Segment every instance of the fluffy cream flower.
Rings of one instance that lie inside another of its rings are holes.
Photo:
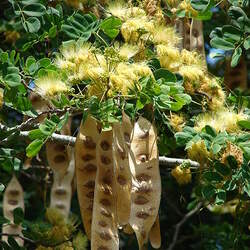
[[[35,80],[36,89],[38,93],[39,93],[43,96],[52,97],[57,95],[58,94],[62,93],[69,92],[70,88],[68,87],[66,83],[56,77],[52,76],[43,76],[45,77],[41,77]]]
[[[236,132],[240,130],[239,126],[237,124],[238,121],[247,119],[249,117],[248,116],[242,113],[235,113],[234,111],[227,109],[224,108],[217,111],[204,113],[199,115],[196,120],[195,124],[195,128],[197,131],[201,131],[206,125],[208,125],[214,128],[217,132],[221,132],[225,131],[230,132]]]
[[[171,174],[176,180],[179,185],[185,185],[191,182],[192,178],[191,172],[190,168],[184,167],[183,168],[180,164],[180,166],[178,166],[171,171]]]

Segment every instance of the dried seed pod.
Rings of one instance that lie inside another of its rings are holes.
[[[190,50],[196,50],[201,53],[204,59],[205,59],[204,39],[203,34],[203,26],[202,21],[198,20],[192,19],[191,23],[190,34]]]
[[[10,220],[11,224],[9,225],[3,225],[2,229],[2,233],[11,234],[15,234],[22,235],[22,227],[19,225],[14,224],[13,210],[18,207],[22,208],[23,212],[24,210],[24,198],[23,189],[14,174],[6,189],[4,193],[3,202],[3,213],[4,217]],[[15,237],[15,239],[20,246],[23,246],[23,242],[24,243],[22,239],[18,237]],[[3,236],[2,239],[3,241],[7,242],[8,238],[8,236]]]
[[[155,222],[154,223],[149,233],[149,236],[150,242],[153,248],[157,249],[160,248],[161,244],[161,239],[160,226],[159,215],[158,215]]]
[[[77,182],[77,190],[81,213],[82,218],[86,234],[89,239],[91,234],[91,228],[93,205],[93,199],[97,166],[96,155],[96,145],[98,141],[99,137],[99,133],[96,121],[92,117],[88,116],[85,122],[80,126],[80,130],[77,137],[75,147],[75,162]]]
[[[159,165],[157,143],[157,135],[156,130],[152,124],[147,120],[141,117],[140,117],[135,124],[131,144],[131,150],[129,154],[130,167],[132,175],[132,187],[131,200],[132,198],[131,213],[129,223],[135,231],[139,246],[139,249],[143,249],[148,241],[148,234],[156,219],[159,210],[161,191],[161,182],[159,170]]]
[[[58,173],[59,172],[53,171],[54,177],[53,183],[51,191],[50,202],[50,207],[52,208],[56,208],[61,212],[65,219],[67,219],[70,211],[71,200],[72,196],[72,189],[71,184],[74,176],[75,168],[75,164],[74,153],[72,150],[71,158],[67,171],[63,178],[61,179]]]
[[[121,124],[119,123],[114,124],[113,129],[114,142],[113,145],[113,151],[115,170],[116,187],[117,197],[117,217],[119,225],[125,225],[129,222],[131,203],[131,174],[129,166],[128,152],[129,148],[130,141],[130,137],[132,130],[132,126],[129,117],[123,112],[123,119]]]
[[[71,147],[66,145],[56,143],[52,142],[47,142],[46,145],[46,153],[49,166],[50,166],[55,173],[56,171],[59,178],[60,179],[62,179],[66,173],[70,162],[71,152]],[[62,130],[60,134],[69,135],[70,133],[71,120],[69,120],[67,124],[66,123]]]
[[[114,172],[114,167],[112,153],[112,130],[110,131],[104,131],[101,133],[99,141],[97,147],[97,171],[94,197],[93,216],[91,232],[91,249],[94,250],[106,249],[109,250],[119,250],[119,242],[117,225],[116,204],[116,200]]]

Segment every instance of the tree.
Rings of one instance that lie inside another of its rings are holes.
[[[165,1],[85,1],[9,0],[1,2],[1,23],[2,37],[0,55],[0,138],[0,174],[3,215],[1,219],[2,231],[0,244],[3,249],[87,249],[88,245],[93,249],[123,249],[133,249],[149,247],[168,249],[248,249],[250,178],[249,166],[250,154],[249,94],[247,90],[229,90],[238,80],[232,70],[241,76],[239,86],[246,87],[246,64],[249,57],[249,1],[219,1],[205,0]],[[226,61],[225,84],[221,76],[222,63]],[[208,62],[217,60],[216,67]]]

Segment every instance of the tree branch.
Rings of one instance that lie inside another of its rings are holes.
[[[175,246],[176,245],[180,230],[181,226],[191,217],[197,212],[198,212],[202,205],[202,202],[199,202],[195,208],[190,211],[183,217],[181,221],[178,222],[175,227],[175,232],[173,238],[173,239],[167,250],[173,250]]]
[[[12,234],[4,233],[0,233],[0,236],[6,236],[17,237],[21,239],[30,243],[35,244],[36,242],[30,239],[18,234]]]

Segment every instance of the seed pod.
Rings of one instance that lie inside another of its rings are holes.
[[[124,112],[123,117],[122,124],[118,123],[114,124],[113,128],[114,144],[113,151],[115,170],[116,187],[117,197],[117,217],[119,225],[125,225],[129,222],[131,203],[131,174],[129,166],[128,152],[129,148],[128,149],[128,144],[130,144],[130,137],[132,130],[132,126],[129,118]]]
[[[18,207],[21,207],[24,212],[24,198],[23,189],[14,174],[6,189],[4,194],[3,201],[3,213],[4,217],[10,220],[10,225],[3,225],[2,229],[2,233],[11,234],[15,234],[22,235],[22,227],[19,225],[14,224],[13,210]],[[23,242],[24,243],[22,239],[18,237],[14,237],[17,242],[20,246],[23,246]],[[8,236],[3,236],[2,239],[3,241],[7,242],[8,238]]]
[[[141,117],[140,117],[135,124],[131,144],[131,150],[129,155],[130,167],[132,175],[132,187],[131,200],[132,198],[131,213],[129,223],[135,231],[139,246],[139,249],[143,249],[148,241],[148,234],[156,219],[159,210],[161,191],[161,182],[159,170],[159,165],[157,143],[157,135],[156,130],[152,124],[147,120]]]
[[[74,176],[75,166],[74,152],[72,150],[71,159],[66,173],[62,179],[60,179],[58,172],[54,171],[53,172],[53,176],[54,178],[52,187],[51,191],[50,202],[50,207],[52,208],[56,208],[61,212],[65,219],[67,219],[70,211],[71,200],[72,196],[72,189],[71,184]]]
[[[91,232],[91,250],[119,250],[119,242],[117,225],[116,204],[116,200],[114,172],[114,167],[112,153],[112,130],[110,131],[103,131],[100,136],[100,139],[97,146],[97,171],[94,197],[93,216]]]
[[[201,53],[204,59],[205,59],[204,39],[203,34],[203,26],[202,21],[198,20],[192,19],[191,23],[190,34],[190,50],[196,50]]]
[[[56,143],[52,142],[47,142],[46,145],[46,153],[49,166],[52,168],[53,172],[57,172],[59,179],[62,179],[66,173],[69,165],[71,154],[71,147],[66,145]],[[69,120],[67,124],[62,128],[61,134],[67,135],[71,134],[70,133],[71,120]]]
[[[150,231],[149,236],[150,242],[153,248],[157,249],[160,248],[161,244],[161,239],[160,226],[159,215],[158,215],[155,222],[154,223]]]
[[[77,187],[78,199],[80,206],[81,213],[82,219],[87,236],[90,240],[91,230],[92,215],[93,207],[94,193],[96,173],[97,168],[96,153],[96,145],[98,141],[99,134],[96,121],[92,117],[88,116],[85,122],[80,126],[80,130],[77,137],[75,147],[75,160],[77,183]]]

